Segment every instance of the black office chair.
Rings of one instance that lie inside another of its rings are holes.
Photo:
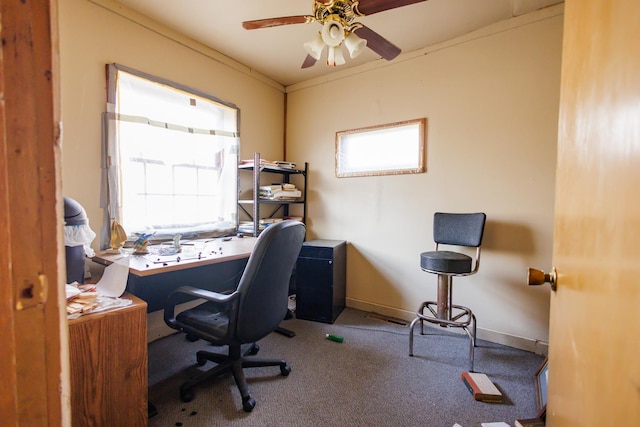
[[[467,334],[470,340],[470,371],[474,369],[474,348],[476,344],[476,318],[472,311],[466,307],[452,304],[452,277],[457,276],[467,276],[477,273],[480,263],[480,251],[486,219],[485,213],[434,213],[434,227],[433,232],[435,244],[435,250],[420,254],[422,271],[438,275],[438,282],[437,301],[424,301],[416,313],[416,318],[410,323],[409,350],[409,355],[413,357],[413,333],[416,323],[420,322],[420,334],[424,335],[423,325],[425,321],[445,327],[455,327],[462,328]],[[475,259],[463,253],[446,250],[440,250],[440,245],[476,248]]]
[[[189,336],[204,339],[217,346],[229,346],[228,355],[199,350],[196,355],[197,363],[202,366],[208,359],[218,364],[213,368],[183,384],[180,389],[180,399],[186,402],[194,399],[192,388],[206,379],[231,371],[241,395],[244,411],[251,412],[257,402],[250,396],[243,368],[267,366],[279,366],[282,375],[287,376],[292,369],[283,359],[265,359],[251,358],[260,350],[256,342],[275,330],[284,318],[288,308],[288,298],[289,280],[304,240],[306,230],[304,225],[297,221],[285,221],[268,226],[260,235],[236,289],[232,294],[223,294],[187,286],[176,289],[168,298],[163,319],[172,328],[184,332]],[[208,300],[202,304],[174,315],[175,305],[184,299],[184,294]],[[240,349],[243,344],[251,344],[244,352]]]

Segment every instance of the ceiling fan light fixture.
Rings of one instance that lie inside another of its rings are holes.
[[[303,46],[306,52],[316,60],[319,60],[325,46],[324,42],[320,33],[317,33],[315,37],[312,40],[305,42]]]
[[[352,32],[345,39],[344,44],[348,51],[351,59],[353,59],[360,55],[365,49],[367,45],[366,40],[362,39]]]
[[[329,20],[324,23],[321,33],[322,39],[326,45],[330,47],[334,47],[340,45],[344,41],[345,37],[345,33],[343,25],[339,21]]]
[[[333,66],[334,68],[345,63],[345,60],[343,55],[341,46],[334,47],[328,47],[327,62],[327,66]]]

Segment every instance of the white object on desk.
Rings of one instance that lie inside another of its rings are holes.
[[[96,285],[96,288],[99,294],[105,296],[118,298],[124,293],[127,283],[129,271],[129,257],[124,257],[117,260],[105,268],[103,275]]]

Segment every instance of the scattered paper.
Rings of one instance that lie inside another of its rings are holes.
[[[511,427],[510,425],[504,422],[488,422],[486,423],[481,423],[481,426],[484,427]]]
[[[68,300],[78,295],[82,292],[77,286],[77,282],[73,282],[72,284],[66,284],[65,287],[66,299]]]
[[[101,278],[96,285],[97,290],[101,296],[104,296],[118,298],[124,293],[126,287],[129,271],[129,257],[123,257],[106,267]]]
[[[133,303],[133,301],[128,299],[119,298],[103,297],[101,296],[97,298],[99,305],[93,312],[98,312],[107,310],[115,308],[127,307]]]
[[[126,307],[133,304],[132,300],[120,298],[116,298],[97,296],[95,307],[93,307],[88,311],[80,311],[72,313],[68,313],[67,319],[75,319],[87,314],[90,314],[113,309],[117,308]]]

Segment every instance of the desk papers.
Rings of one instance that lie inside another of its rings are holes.
[[[105,268],[103,275],[96,285],[96,288],[99,294],[103,296],[119,298],[124,292],[126,287],[129,271],[129,257],[123,257]]]

